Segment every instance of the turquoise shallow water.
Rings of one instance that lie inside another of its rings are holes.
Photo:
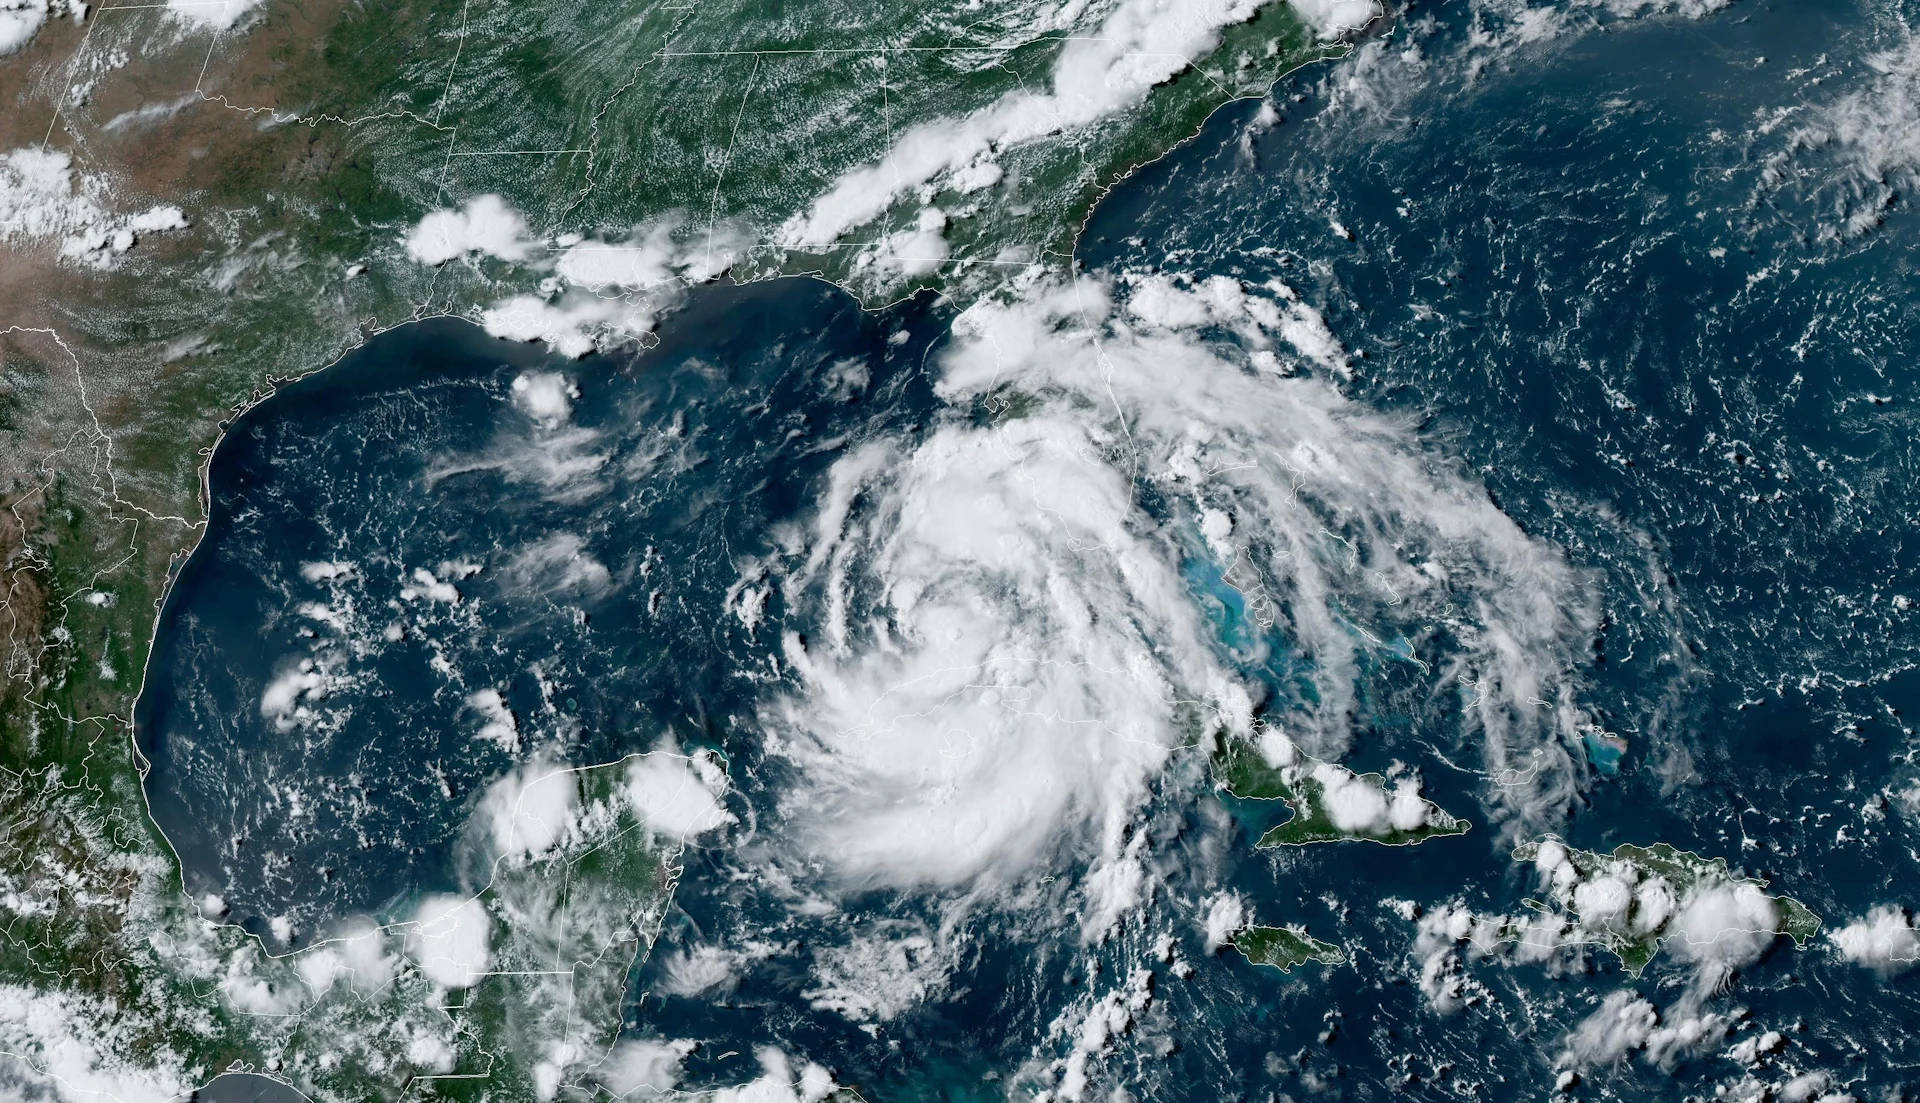
[[[1578,740],[1593,771],[1563,833],[1583,847],[1666,840],[1762,874],[1836,924],[1885,903],[1920,905],[1913,852],[1917,634],[1902,597],[1919,595],[1914,479],[1915,218],[1898,164],[1864,173],[1838,122],[1851,95],[1871,109],[1911,13],[1842,5],[1736,6],[1698,19],[1567,9],[1557,38],[1498,48],[1480,44],[1514,15],[1447,4],[1418,8],[1348,63],[1294,75],[1261,104],[1224,108],[1198,137],[1112,193],[1090,221],[1079,259],[1092,272],[1151,269],[1288,281],[1315,304],[1356,357],[1351,392],[1463,462],[1505,512],[1597,576],[1602,614],[1578,687],[1605,727]],[[288,915],[301,942],[350,911],[400,915],[415,895],[452,884],[458,836],[478,788],[526,751],[478,731],[477,689],[496,689],[522,730],[584,762],[674,739],[728,751],[740,829],[694,850],[663,942],[635,976],[631,1031],[694,1040],[689,1086],[750,1078],[752,1047],[768,1043],[825,1063],[874,1099],[999,1099],[1014,1069],[1061,1046],[1058,1018],[1137,961],[1139,944],[1093,944],[1021,914],[978,911],[951,927],[952,897],[878,889],[811,912],[752,878],[790,776],[760,753],[754,711],[787,614],[776,590],[757,630],[731,612],[740,567],[816,510],[825,471],[850,444],[887,435],[917,440],[945,416],[928,363],[949,340],[950,310],[925,298],[871,314],[813,280],[697,290],[650,351],[564,363],[445,320],[400,329],[243,416],[213,459],[214,522],[169,599],[138,721],[156,818],[180,850],[192,892],[216,892],[256,931]],[[1181,862],[1219,870],[1265,920],[1302,922],[1347,948],[1350,965],[1280,974],[1200,950],[1197,930],[1177,929],[1195,976],[1170,981],[1105,1064],[1103,1085],[1141,1099],[1538,1098],[1548,1093],[1565,1036],[1609,993],[1636,991],[1674,1018],[1693,971],[1664,957],[1641,979],[1599,953],[1549,966],[1467,961],[1480,998],[1443,1015],[1423,995],[1413,926],[1385,901],[1518,912],[1532,891],[1485,820],[1485,784],[1412,640],[1388,637],[1363,653],[1352,766],[1419,765],[1437,802],[1477,822],[1474,833],[1413,848],[1343,846],[1254,854],[1260,815],[1166,780],[1156,830],[1168,908],[1202,890]],[[1916,983],[1782,943],[1703,1006],[1746,1026],[1666,1067],[1637,1055],[1584,1074],[1593,1097],[1706,1098],[1748,1074],[1723,1051],[1746,1032],[1780,1030],[1789,1042],[1762,1079],[1816,1071],[1863,1099],[1914,1091]],[[816,1005],[817,961],[855,930],[931,931],[953,953],[931,996],[877,1027]],[[1230,655],[1280,690],[1274,708],[1311,692],[1282,636],[1259,627],[1216,565],[1194,555],[1184,577]],[[514,379],[544,369],[576,381],[568,432],[543,432],[514,407]],[[734,964],[723,982],[690,985],[687,964],[717,948]],[[269,685],[303,689],[306,715],[263,707]]]

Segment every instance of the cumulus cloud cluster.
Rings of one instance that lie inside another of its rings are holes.
[[[520,747],[520,734],[517,718],[498,690],[488,688],[472,692],[466,699],[466,705],[480,717],[481,723],[474,737],[496,744],[508,754],[517,753]]]
[[[616,1097],[623,1099],[645,1099],[661,1097],[672,1091],[680,1077],[684,1059],[695,1047],[691,1041],[636,1038],[622,1038],[593,1070],[594,1079]]]
[[[1396,832],[1412,832],[1433,822],[1438,809],[1419,795],[1419,786],[1406,778],[1389,790],[1371,779],[1330,763],[1320,762],[1314,765],[1310,775],[1319,787],[1318,804],[1338,830],[1362,835],[1383,836]]]
[[[572,402],[580,396],[579,387],[563,374],[556,372],[525,372],[516,377],[510,385],[514,403],[542,429],[551,432],[568,421],[572,413]]]
[[[403,243],[409,257],[418,263],[437,266],[461,258],[485,256],[549,274],[537,294],[513,295],[481,311],[480,323],[491,334],[507,339],[544,342],[566,357],[581,357],[600,347],[641,338],[654,330],[659,312],[673,289],[717,278],[743,256],[748,242],[734,227],[692,228],[675,213],[638,228],[623,241],[590,240],[576,234],[545,241],[533,235],[524,217],[498,194],[481,194],[457,208],[441,208],[428,213],[408,231]]]
[[[1715,1087],[1715,1097],[1734,1103],[1849,1103],[1858,1103],[1857,1097],[1840,1085],[1832,1074],[1824,1070],[1812,1070],[1793,1072],[1771,1081],[1749,1074]]]
[[[1056,1024],[1055,1032],[1065,1034],[1070,1044],[1067,1056],[1033,1072],[1054,1086],[1034,1093],[1035,1103],[1078,1103],[1087,1097],[1094,1073],[1094,1062],[1111,1051],[1116,1040],[1131,1030],[1139,1016],[1152,1006],[1154,999],[1154,973],[1145,969],[1136,969],[1120,984],[1101,997],[1074,1022],[1067,1020]]]
[[[1201,923],[1206,951],[1210,954],[1215,953],[1230,944],[1233,937],[1250,923],[1251,919],[1244,897],[1234,892],[1220,892],[1208,899],[1203,906]]]
[[[929,998],[937,998],[946,992],[948,977],[965,940],[957,931],[932,931],[916,924],[892,923],[857,937],[845,945],[818,951],[814,965],[815,987],[801,994],[817,1009],[834,1011],[855,1022],[889,1021]]]
[[[618,1099],[635,1100],[694,1097],[696,1092],[676,1090],[685,1058],[696,1047],[691,1041],[628,1038],[622,1039],[592,1071],[593,1079]],[[820,1103],[840,1088],[829,1070],[815,1062],[799,1063],[776,1047],[761,1047],[754,1052],[761,1071],[757,1078],[739,1085],[698,1091],[697,1097],[714,1103]]]
[[[1261,724],[1252,746],[1266,765],[1276,771],[1295,797],[1304,815],[1330,823],[1337,831],[1351,835],[1380,837],[1419,830],[1424,827],[1454,826],[1456,819],[1420,795],[1420,779],[1396,766],[1392,778],[1358,774],[1341,766],[1304,755],[1290,738],[1271,725]]]
[[[232,30],[260,6],[261,0],[167,0],[167,11],[174,19],[197,29],[219,32]]]
[[[1887,975],[1905,971],[1920,961],[1920,928],[1916,928],[1913,917],[1904,907],[1888,905],[1873,908],[1864,917],[1830,932],[1828,938],[1844,959]]]
[[[284,666],[263,689],[260,704],[261,715],[272,721],[277,731],[284,733],[316,717],[311,703],[325,698],[337,680],[324,668],[309,657]]]
[[[491,335],[512,340],[544,343],[562,355],[573,358],[581,357],[608,343],[617,343],[653,332],[658,314],[651,306],[629,302],[621,298],[569,292],[556,299],[533,295],[514,296],[489,306],[481,314],[481,325]]]
[[[1270,351],[1270,336],[1279,336],[1308,366],[1317,366],[1344,377],[1352,374],[1348,354],[1319,311],[1302,300],[1297,290],[1277,279],[1267,281],[1259,290],[1269,294],[1252,293],[1239,279],[1217,275],[1196,283],[1181,276],[1154,273],[1123,276],[1129,292],[1125,301],[1126,316],[1135,323],[1159,329],[1190,329],[1210,325],[1234,330],[1254,351],[1251,361],[1262,370],[1283,374],[1288,370]]]
[[[519,261],[527,256],[531,248],[526,221],[497,194],[483,194],[472,199],[459,209],[440,209],[427,213],[408,234],[404,243],[409,257],[422,264],[437,265],[475,252],[506,261]]]
[[[537,758],[489,784],[481,799],[477,816],[487,825],[493,856],[511,859],[542,856],[573,834],[580,807],[580,787],[576,770]]]
[[[1667,876],[1626,857],[1573,851],[1550,835],[1530,851],[1535,874],[1552,907],[1531,909],[1519,915],[1477,913],[1463,904],[1447,904],[1422,914],[1411,903],[1399,906],[1403,916],[1418,923],[1413,955],[1419,964],[1422,990],[1435,1010],[1450,1013],[1486,992],[1464,969],[1465,960],[1539,965],[1556,972],[1584,969],[1586,948],[1603,946],[1631,962],[1642,962],[1663,947],[1694,970],[1685,998],[1672,1014],[1671,1030],[1654,1030],[1652,1007],[1640,1007],[1629,993],[1607,1003],[1567,1044],[1586,1063],[1607,1063],[1620,1053],[1643,1049],[1661,1065],[1718,1041],[1728,1024],[1699,1010],[1703,1000],[1721,989],[1733,971],[1755,963],[1774,943],[1787,924],[1783,899],[1765,895],[1762,883],[1731,878],[1720,865],[1702,862],[1678,886]],[[1645,1020],[1648,1030],[1636,1033],[1628,1027]],[[1606,1038],[1634,1040],[1603,1044]]]
[[[178,206],[157,205],[135,214],[114,213],[106,185],[95,178],[77,173],[68,153],[44,149],[17,149],[0,155],[0,241],[27,243],[46,241],[57,242],[60,258],[91,267],[108,267],[135,246],[142,235],[187,228],[187,218]]]
[[[1092,33],[1068,38],[1043,89],[1022,88],[965,117],[924,122],[906,131],[877,163],[847,172],[826,192],[782,227],[777,240],[790,248],[829,246],[849,231],[874,221],[903,197],[932,186],[965,193],[986,187],[1000,179],[999,155],[1010,147],[1088,126],[1142,103],[1152,88],[1178,75],[1218,46],[1225,28],[1253,19],[1266,0],[1191,0],[1182,4],[1156,0],[1122,0]],[[1294,9],[1329,38],[1367,23],[1378,12],[1371,0],[1306,0]],[[944,241],[937,248],[923,238],[921,256],[943,255]],[[924,215],[915,234],[931,233]]]
[[[1556,838],[1549,837],[1536,848],[1534,862],[1542,887],[1577,920],[1577,937],[1609,946],[1656,941],[1681,960],[1695,965],[1703,988],[1716,988],[1730,972],[1757,962],[1783,931],[1785,916],[1780,899],[1765,894],[1762,883],[1732,878],[1710,863],[1699,863],[1690,884],[1679,884],[1629,858],[1573,852]]]
[[[1497,960],[1559,967],[1571,949],[1575,954],[1583,944],[1571,919],[1563,914],[1536,912],[1522,916],[1477,913],[1463,904],[1451,904],[1419,914],[1408,904],[1403,912],[1417,922],[1413,954],[1420,970],[1419,985],[1431,1008],[1446,1015],[1484,999],[1486,988],[1465,971],[1462,954],[1475,960]]]
[[[324,996],[337,984],[349,984],[357,994],[368,995],[379,992],[392,982],[400,965],[400,959],[390,946],[387,932],[368,919],[356,918],[343,923],[331,937],[311,947],[296,960],[298,971],[312,998]]]
[[[62,15],[70,16],[76,23],[84,19],[88,5],[82,0],[0,0],[0,58],[18,52],[40,29],[50,18]]]
[[[1840,220],[1822,230],[1825,236],[1853,237],[1878,227],[1902,192],[1910,189],[1920,175],[1920,37],[1905,29],[1900,42],[1865,56],[1862,83],[1832,102],[1802,114],[1804,121],[1793,128],[1787,144],[1764,159],[1763,187],[1802,183],[1809,175],[1828,191]],[[1794,161],[1813,151],[1837,152],[1841,171],[1837,176],[1830,169],[1811,174]]]
[[[546,750],[492,781],[482,792],[472,814],[470,833],[489,862],[515,864],[543,858],[607,831],[622,802],[637,823],[656,835],[677,844],[735,821],[721,801],[729,785],[723,768],[706,752],[690,756],[661,752],[633,756],[627,760],[613,806],[586,801],[581,786],[580,769],[557,760]]]
[[[470,988],[488,973],[492,960],[492,920],[484,903],[476,897],[453,894],[434,894],[423,899],[414,912],[407,941],[408,955],[423,975],[436,984],[449,989]]]
[[[1684,998],[1664,1013],[1630,989],[1610,993],[1595,1010],[1566,1036],[1557,1062],[1561,1067],[1578,1068],[1619,1064],[1634,1055],[1657,1067],[1671,1069],[1684,1059],[1714,1050],[1725,1040],[1735,1021],[1725,1013],[1703,1010],[1696,999]]]
[[[653,832],[682,841],[733,822],[735,818],[720,801],[728,786],[724,770],[709,753],[684,756],[658,752],[634,758],[628,770],[624,791],[640,820]]]

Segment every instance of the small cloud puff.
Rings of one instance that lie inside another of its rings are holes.
[[[572,410],[571,402],[580,396],[579,387],[559,372],[526,372],[516,377],[511,385],[514,404],[543,429],[552,430],[569,421]]]
[[[490,688],[474,692],[467,697],[466,705],[480,715],[482,723],[474,737],[495,743],[508,753],[514,753],[519,749],[520,739],[517,719],[499,692]]]

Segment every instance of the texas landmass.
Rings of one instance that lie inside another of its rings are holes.
[[[273,959],[255,938],[206,917],[182,895],[179,863],[147,814],[131,721],[161,598],[206,523],[205,458],[237,412],[390,327],[437,314],[476,318],[505,300],[554,301],[552,257],[581,241],[623,249],[665,234],[684,258],[657,297],[722,272],[737,280],[817,273],[876,306],[922,289],[964,302],[1019,279],[1066,272],[1083,218],[1108,186],[1189,136],[1222,102],[1262,94],[1282,72],[1345,52],[1338,33],[1281,3],[1195,3],[1182,41],[1191,52],[1139,77],[1138,95],[1073,115],[1058,129],[1010,129],[1032,88],[1068,93],[1063,58],[1116,35],[1130,6],[810,4],[801,24],[783,4],[630,2],[599,6],[431,0],[385,5],[222,2],[68,8],[0,64],[0,303],[0,456],[8,676],[0,703],[0,808],[7,820],[0,866],[0,1046],[76,1091],[163,1098],[229,1068],[267,1073],[329,1100],[418,1096],[537,1098],[607,1089],[568,1078],[569,1061],[611,1041],[628,967],[646,952],[677,875],[671,847],[629,823],[608,794],[621,762],[582,773],[582,799],[609,807],[603,848],[530,858],[472,900],[504,960],[515,955],[514,900],[544,902],[547,924],[606,938],[567,946],[569,995],[587,1015],[553,1051],[533,1049],[548,996],[491,974],[461,986],[412,964],[396,931],[367,931],[347,972],[317,964],[344,944]],[[407,243],[425,218],[494,195],[525,234],[434,258]],[[972,156],[880,201],[841,186],[914,142],[958,135]],[[832,1090],[800,1072],[789,1087],[802,1099]],[[359,1038],[351,1054],[327,1040]]]

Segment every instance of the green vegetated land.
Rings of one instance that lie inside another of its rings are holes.
[[[55,246],[0,242],[16,287],[0,331],[0,477],[4,477],[6,693],[0,704],[1,984],[19,1006],[59,1007],[104,1076],[160,1090],[237,1065],[294,1077],[333,1098],[525,1093],[534,1061],[491,1026],[530,1013],[532,994],[482,982],[456,1011],[327,996],[300,1029],[355,1015],[369,1047],[408,1037],[414,1058],[364,1062],[362,1079],[325,1071],[326,1054],[236,1008],[236,990],[272,1004],[296,982],[237,931],[204,923],[180,895],[177,862],[146,814],[130,720],[160,599],[204,521],[203,463],[224,422],[279,381],[319,369],[376,331],[428,314],[468,315],[504,295],[534,291],[541,273],[483,257],[429,268],[407,260],[401,238],[424,213],[486,191],[503,194],[541,236],[570,232],[611,237],[673,215],[689,227],[729,225],[757,244],[736,272],[741,279],[816,270],[879,303],[923,284],[965,298],[993,290],[1010,255],[1064,271],[1079,223],[1105,186],[1185,138],[1222,101],[1264,90],[1281,71],[1334,54],[1279,3],[1227,32],[1222,47],[1127,111],[1000,152],[1003,181],[968,197],[914,195],[838,248],[805,254],[766,247],[766,237],[846,170],[876,160],[912,124],[971,112],[1018,88],[1041,85],[1073,27],[1047,25],[1040,5],[771,3],[557,5],[458,0],[266,5],[242,31],[213,36],[148,6],[97,10],[82,28],[51,23],[13,64],[33,79],[0,85],[13,98],[0,149],[24,148],[43,137],[128,201],[178,203],[193,228],[150,238],[107,272],[56,262]],[[606,876],[641,880],[590,905],[628,915],[630,937],[572,974],[604,1030],[618,1021],[614,992],[673,878],[652,850]],[[927,202],[954,204],[953,262],[912,282],[859,277],[850,257]],[[482,1076],[408,1082],[441,1057],[425,1037],[458,1022],[460,1068]],[[0,1015],[5,1048],[33,1059],[46,1051],[32,1024]],[[244,958],[266,971],[238,989],[205,970],[242,970]]]
[[[1724,858],[1708,859],[1661,842],[1649,846],[1621,845],[1609,853],[1573,849],[1552,835],[1514,848],[1514,861],[1537,864],[1544,848],[1555,848],[1572,873],[1547,883],[1553,904],[1576,921],[1579,937],[1616,955],[1630,974],[1637,976],[1651,963],[1665,941],[1675,936],[1675,922],[1680,910],[1701,891],[1746,890],[1761,895],[1776,912],[1777,930],[1800,948],[1822,928],[1822,919],[1791,896],[1766,894],[1767,879],[1734,876]],[[1584,913],[1580,888],[1604,878],[1615,880],[1628,889],[1631,901],[1626,908],[1602,918]],[[1538,911],[1550,911],[1546,902],[1529,901]]]
[[[1339,947],[1313,938],[1303,930],[1294,928],[1251,926],[1233,936],[1232,945],[1252,964],[1270,966],[1286,972],[1299,965],[1314,962],[1327,965],[1342,965],[1346,959]]]
[[[1222,788],[1236,798],[1251,800],[1276,800],[1285,802],[1293,812],[1288,820],[1264,832],[1255,845],[1260,848],[1342,841],[1367,841],[1387,845],[1415,845],[1432,837],[1465,834],[1472,824],[1449,814],[1431,802],[1422,800],[1424,815],[1420,826],[1409,829],[1389,828],[1378,832],[1348,829],[1336,825],[1325,804],[1326,782],[1315,774],[1333,770],[1341,782],[1357,782],[1384,791],[1389,780],[1377,774],[1358,774],[1292,749],[1295,762],[1283,767],[1272,765],[1254,744],[1245,740],[1225,739],[1215,757],[1215,776]]]

